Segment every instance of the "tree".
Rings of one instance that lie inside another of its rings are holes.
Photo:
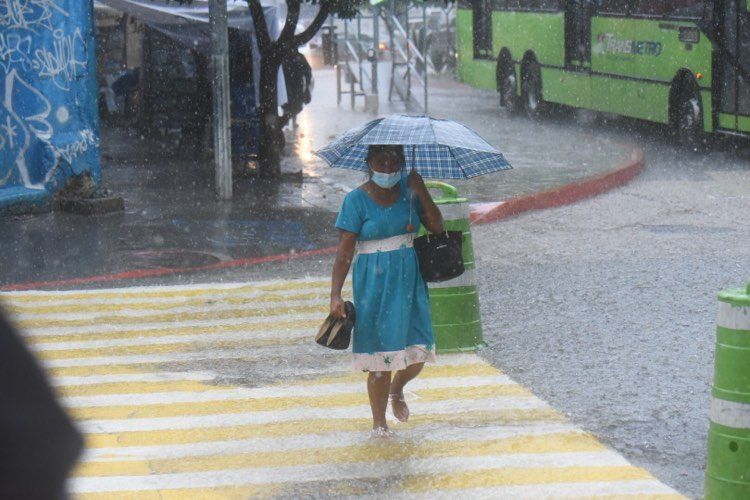
[[[279,69],[284,60],[296,51],[302,45],[311,40],[323,25],[330,14],[343,19],[351,19],[357,15],[360,7],[367,4],[368,0],[286,0],[287,13],[284,25],[278,38],[274,41],[270,36],[260,0],[246,0],[253,20],[260,54],[260,77],[258,110],[260,122],[261,141],[259,150],[260,162],[260,174],[265,177],[276,177],[280,175],[280,157],[283,146],[282,117],[278,115],[277,78]],[[295,34],[299,18],[302,3],[318,5],[319,9],[314,19],[304,31]],[[192,3],[192,0],[176,0],[180,3]]]
[[[247,0],[255,28],[261,63],[259,97],[259,114],[261,131],[260,160],[261,175],[271,177],[279,176],[280,170],[280,154],[283,147],[282,120],[278,113],[277,84],[277,77],[280,66],[286,58],[291,56],[300,46],[310,41],[320,29],[330,14],[348,20],[356,16],[361,6],[367,4],[367,0],[287,0],[287,16],[279,37],[274,41],[270,37],[260,0]],[[318,13],[308,27],[300,33],[295,33],[302,3],[319,4]]]

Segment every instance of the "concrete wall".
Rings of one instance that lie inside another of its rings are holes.
[[[54,191],[62,187],[70,176],[88,171],[98,183],[100,178],[96,66],[93,24],[93,0],[0,0],[0,211],[27,211],[46,204]]]

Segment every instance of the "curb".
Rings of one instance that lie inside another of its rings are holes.
[[[568,205],[624,185],[639,175],[645,168],[644,153],[639,147],[631,151],[631,158],[611,171],[545,191],[517,197],[498,203],[487,203],[476,205],[470,216],[471,224],[483,224],[502,220],[525,212]],[[20,291],[41,288],[146,278],[172,275],[182,273],[248,266],[266,263],[288,261],[314,256],[334,254],[338,248],[334,246],[300,252],[294,252],[260,257],[231,260],[203,266],[175,268],[138,269],[112,274],[50,281],[19,283],[0,286],[0,291]]]
[[[312,256],[334,254],[338,247],[326,247],[300,252],[294,252],[258,257],[238,259],[200,266],[172,268],[138,269],[107,275],[98,275],[86,277],[49,281],[21,283],[0,286],[0,291],[22,291],[45,287],[63,286],[81,284],[136,279],[164,276],[181,273],[247,266],[273,262],[294,260]]]
[[[484,205],[478,210],[471,212],[470,216],[472,224],[482,224],[497,221],[530,211],[557,207],[574,203],[603,193],[626,184],[640,174],[645,168],[644,152],[639,148],[632,150],[630,159],[611,171],[545,191],[517,197],[496,204]]]

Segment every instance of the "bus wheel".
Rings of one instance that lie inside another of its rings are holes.
[[[683,93],[677,105],[674,127],[677,141],[681,147],[694,151],[699,151],[703,149],[704,143],[702,112],[700,98],[697,92],[693,91]]]
[[[541,73],[539,65],[535,62],[531,62],[527,67],[523,74],[521,85],[521,96],[525,113],[531,118],[537,118],[543,105]]]
[[[514,72],[509,72],[503,78],[500,87],[500,103],[510,115],[516,114],[518,110],[518,99],[516,93],[516,80]]]

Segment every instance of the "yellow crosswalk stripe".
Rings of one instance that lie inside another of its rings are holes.
[[[308,374],[255,386],[241,386],[226,374],[207,368],[232,362],[253,367],[270,359],[283,359],[285,353],[318,352],[336,358],[312,343],[316,328],[327,312],[328,278],[228,284],[147,287],[90,291],[2,293],[0,299],[27,331],[27,341],[55,380],[54,387],[83,432],[88,451],[70,482],[74,499],[223,498],[385,495],[446,496],[506,496],[547,497],[557,489],[577,498],[682,498],[673,491],[567,421],[564,416],[475,355],[442,356],[442,364],[428,366],[407,389],[412,418],[396,426],[399,439],[382,441],[365,440],[371,422],[364,374],[347,371],[339,360],[329,372],[318,366]]]
[[[153,371],[153,365],[150,363],[142,364],[101,365],[95,366],[46,367],[43,367],[48,376],[53,378],[76,376],[88,376],[107,375],[122,374],[145,373]],[[242,354],[238,354],[238,358],[242,358]]]
[[[366,462],[452,456],[474,456],[517,453],[550,453],[600,451],[605,449],[595,438],[577,433],[565,433],[540,436],[527,436],[503,439],[488,439],[483,441],[409,442],[374,443],[334,448],[308,448],[301,454],[298,450],[277,452],[257,452],[241,454],[221,455],[162,460],[154,460],[147,462],[86,462],[76,472],[77,476],[136,475],[154,473],[168,473],[245,468],[250,467],[271,467],[350,462]]]
[[[16,322],[19,328],[30,329],[38,329],[59,326],[69,327],[80,326],[88,326],[100,324],[132,324],[174,322],[207,319],[211,320],[285,316],[294,314],[311,313],[324,313],[328,311],[323,304],[314,306],[288,307],[271,307],[260,309],[247,310],[242,308],[238,308],[234,310],[216,311],[205,311],[178,313],[153,314],[136,317],[127,317],[115,315],[98,317],[86,319],[66,320],[25,320]]]
[[[647,471],[633,466],[598,466],[594,467],[531,468],[510,468],[477,470],[453,474],[442,474],[438,476],[427,475],[412,477],[403,482],[402,487],[405,491],[418,492],[433,490],[458,489],[507,485],[595,481],[616,481],[642,479],[648,479],[652,477]]]
[[[234,399],[194,403],[147,404],[114,406],[74,408],[68,409],[74,416],[80,419],[98,420],[132,418],[157,418],[190,415],[210,415],[219,413],[228,414],[256,411],[269,411],[299,407],[324,408],[362,405],[368,402],[365,390],[356,393],[327,396]],[[415,390],[421,401],[439,401],[486,398],[496,396],[531,396],[522,386],[514,385],[497,385],[473,388],[465,388],[458,391],[454,388]]]
[[[76,304],[40,305],[29,303],[11,305],[5,308],[12,313],[27,313],[40,314],[98,312],[106,311],[114,313],[121,311],[138,310],[168,310],[180,307],[197,307],[209,308],[218,303],[240,305],[273,303],[286,302],[292,300],[319,300],[324,303],[328,298],[328,291],[319,291],[321,292],[286,294],[278,294],[255,292],[255,295],[249,295],[245,297],[235,297],[231,292],[219,297],[213,296],[207,296],[203,298],[192,298],[188,297],[178,302],[157,302],[145,300],[137,302],[115,303],[104,301],[100,303],[83,302]]]
[[[153,364],[122,364],[124,365],[66,367],[58,368],[46,368],[47,373],[52,377],[57,378],[75,376],[87,376],[147,373],[153,370]],[[453,376],[458,377],[467,376],[502,375],[502,372],[485,363],[474,363],[476,364],[461,365],[429,366],[420,374],[420,378],[427,378]],[[303,378],[295,381],[296,385],[313,385],[339,383],[362,383],[366,376],[361,373],[350,372],[327,376],[319,376],[307,379]],[[242,360],[244,356],[239,352],[235,359]],[[282,386],[285,382],[278,382]]]
[[[470,363],[472,364],[452,365],[427,365],[419,376],[420,378],[451,377],[503,375],[503,372],[485,363]],[[311,385],[354,382],[361,382],[365,379],[362,373],[350,372],[345,372],[332,375],[317,376],[311,380],[299,379],[294,382],[298,385],[303,385],[307,384]]]
[[[585,496],[581,496],[579,500],[630,500],[636,498],[639,500],[673,500],[684,499],[685,497],[676,493],[672,494],[640,494],[624,495],[607,495]]]
[[[231,487],[163,489],[158,491],[126,491],[99,493],[80,493],[76,495],[76,500],[183,500],[190,498],[205,500],[246,500],[250,498],[272,498],[278,495],[283,489],[282,485],[265,484],[260,486],[248,485]]]
[[[299,434],[310,434],[339,431],[365,431],[372,423],[369,417],[358,419],[326,419],[302,420],[264,424],[201,428],[182,430],[137,431],[116,434],[100,433],[90,433],[85,436],[87,446],[93,448],[108,448],[122,446],[146,446],[180,444],[213,441],[220,441],[267,437],[278,437]],[[516,424],[520,425],[531,422],[559,422],[565,419],[554,409],[543,409],[458,412],[445,415],[423,415],[418,419],[419,425],[444,424],[477,425],[492,424]],[[413,419],[398,426],[400,430],[411,430],[416,425],[417,420]]]
[[[192,381],[152,381],[150,382],[128,383],[107,383],[83,385],[78,385],[58,386],[56,389],[59,395],[67,397],[74,396],[85,396],[109,394],[132,394],[162,392],[191,391],[193,392],[216,391],[226,390],[226,386],[213,385]]]
[[[251,338],[231,341],[227,340],[215,342],[211,342],[210,336],[207,336],[205,341],[195,342],[197,341],[175,342],[167,344],[147,345],[131,345],[111,347],[103,347],[88,349],[79,349],[44,351],[37,352],[37,357],[42,360],[56,360],[82,358],[95,358],[103,356],[116,356],[169,353],[192,352],[208,348],[215,349],[250,348],[254,347],[285,346],[311,342],[310,339],[301,336],[289,338],[265,338],[255,339]]]
[[[203,334],[207,337],[218,333],[247,332],[250,336],[254,332],[262,332],[271,330],[283,333],[286,330],[295,330],[305,328],[310,328],[310,320],[296,320],[288,321],[274,319],[266,322],[253,323],[233,325],[193,326],[176,327],[167,329],[137,329],[100,333],[72,335],[41,335],[26,337],[27,342],[31,344],[61,343],[115,339],[137,339],[170,336]]]

